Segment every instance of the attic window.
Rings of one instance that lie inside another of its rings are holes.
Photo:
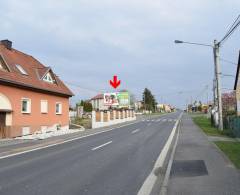
[[[49,71],[44,77],[43,80],[50,83],[55,83],[55,81]]]
[[[1,55],[0,56],[0,70],[4,71],[8,71],[9,73],[9,70],[6,64]]]
[[[19,70],[21,74],[26,75],[28,75],[26,71],[25,71],[21,65],[17,64],[16,66],[18,70]]]

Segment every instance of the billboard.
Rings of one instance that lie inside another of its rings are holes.
[[[115,93],[113,92],[111,93],[104,93],[104,105],[107,106],[125,107],[128,107],[130,104],[130,97],[128,92],[119,92]]]
[[[117,93],[104,93],[104,105],[111,106],[118,106],[119,104],[117,97]]]
[[[128,107],[130,104],[130,100],[129,93],[127,92],[121,92],[117,93],[117,98],[119,103],[119,107]]]

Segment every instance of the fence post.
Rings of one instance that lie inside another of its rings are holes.
[[[104,115],[103,111],[100,111],[100,122],[104,122],[104,118],[103,113]]]
[[[110,119],[110,111],[107,111],[107,120],[109,123]]]
[[[95,126],[96,120],[96,112],[94,111],[92,111],[92,128],[96,127]]]
[[[116,112],[117,111],[113,110],[113,120],[117,119],[116,118]]]

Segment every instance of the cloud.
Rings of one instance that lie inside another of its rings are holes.
[[[116,73],[123,81],[122,87],[131,89],[139,99],[144,87],[149,87],[156,94],[167,94],[185,89],[199,89],[199,91],[212,81],[213,71],[212,51],[206,48],[172,44],[174,39],[181,39],[189,41],[212,43],[214,38],[221,38],[233,20],[238,15],[240,3],[238,0],[212,0],[198,0],[194,1],[184,0],[174,0],[170,1],[156,0],[85,0],[77,1],[73,0],[59,1],[55,0],[49,1],[25,1],[9,0],[0,2],[1,11],[0,16],[2,38],[8,38],[14,41],[14,47],[34,56],[47,65],[51,66],[64,80],[75,83],[81,86],[98,91],[111,89],[108,85],[108,80]],[[220,51],[223,57],[235,60],[239,49],[236,41],[240,38],[235,34]],[[189,97],[189,93],[180,97],[165,97],[172,103],[179,105],[185,104],[185,99]],[[78,98],[87,98],[93,94],[83,90],[73,88]],[[235,72],[234,67],[222,65],[223,72]],[[224,80],[223,85],[232,86],[232,80]]]

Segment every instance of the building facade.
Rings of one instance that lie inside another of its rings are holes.
[[[94,110],[108,110],[109,108],[109,106],[104,105],[104,98],[103,96],[105,95],[101,94],[99,94],[95,96],[91,99],[90,103],[91,102],[93,109]]]
[[[55,74],[50,67],[46,67],[34,58],[11,47],[13,42],[6,40],[0,42],[0,137],[4,138],[7,137],[15,137],[34,133],[40,131],[47,131],[59,129],[67,129],[69,124],[69,99],[73,94]]]

